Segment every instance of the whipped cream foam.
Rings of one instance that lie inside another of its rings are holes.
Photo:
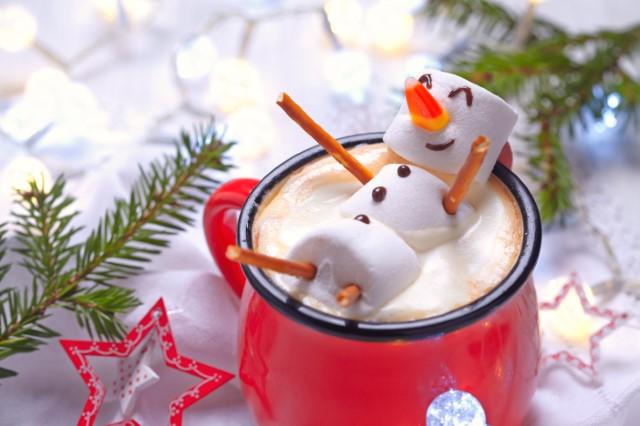
[[[277,273],[270,274],[274,282],[304,303],[317,309],[334,315],[364,320],[386,322],[405,321],[438,315],[470,303],[493,289],[512,268],[518,256],[522,240],[522,220],[515,201],[503,184],[494,177],[490,177],[486,185],[475,183],[466,199],[472,211],[462,225],[441,229],[440,242],[436,247],[426,243],[416,254],[420,269],[417,278],[408,286],[381,306],[375,306],[363,311],[346,310],[338,308],[322,295],[301,292],[297,281]],[[331,157],[324,157],[308,164],[291,175],[273,189],[262,205],[254,223],[254,249],[271,256],[288,257],[294,247],[320,226],[345,221],[345,215],[353,212],[341,210],[342,205],[364,187]],[[357,146],[350,151],[376,175],[387,164],[395,168],[407,162],[382,144]],[[377,256],[389,252],[385,244],[371,245]],[[453,179],[453,175],[433,172],[448,185]],[[418,166],[410,164],[412,173],[416,173]],[[411,244],[412,238],[400,235]],[[416,192],[414,203],[421,195]]]

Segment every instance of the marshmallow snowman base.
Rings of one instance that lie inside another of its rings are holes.
[[[342,216],[352,217],[358,214],[365,214],[395,230],[412,248],[419,252],[428,250],[447,241],[461,236],[477,218],[475,211],[468,203],[462,203],[455,215],[449,215],[443,208],[442,201],[448,189],[447,185],[436,177],[419,167],[399,164],[388,164],[381,169],[376,176],[345,201],[341,207]],[[376,196],[375,191],[384,193],[384,197]]]
[[[289,277],[293,295],[310,296],[325,306],[331,307],[348,317],[357,319],[370,316],[413,283],[420,273],[419,261],[414,251],[399,237],[385,225],[371,221],[367,223],[352,219],[341,219],[335,222],[323,224],[312,230],[291,248],[288,259],[313,263],[317,269],[316,276],[311,280]],[[346,307],[339,306],[336,302],[336,294],[348,284],[357,284],[361,290],[360,298],[350,306]]]

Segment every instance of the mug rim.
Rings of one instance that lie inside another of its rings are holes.
[[[436,316],[416,320],[397,322],[378,322],[354,320],[329,314],[303,304],[277,285],[261,268],[243,264],[242,268],[247,280],[259,295],[273,307],[286,316],[302,324],[322,332],[337,336],[351,339],[375,341],[412,340],[449,333],[477,321],[510,300],[527,281],[538,259],[541,243],[541,224],[539,212],[533,197],[522,181],[511,170],[497,162],[492,172],[509,190],[516,201],[522,215],[523,231],[523,239],[521,249],[515,264],[503,280],[488,293],[466,305]],[[263,178],[259,182],[247,198],[239,214],[237,226],[237,242],[242,248],[253,249],[252,225],[261,203],[271,190],[290,174],[310,162],[327,154],[323,147],[315,145],[294,155],[276,167]],[[352,148],[358,145],[381,143],[383,132],[373,132],[342,137],[338,139],[345,148]]]

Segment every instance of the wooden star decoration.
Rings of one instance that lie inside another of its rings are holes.
[[[190,388],[175,399],[171,401],[169,408],[169,424],[173,426],[181,426],[183,413],[187,408],[229,381],[234,375],[224,371],[179,354],[170,327],[168,317],[162,297],[121,342],[109,342],[78,340],[61,340],[60,342],[70,359],[89,389],[89,395],[78,421],[78,425],[93,425],[105,398],[106,392],[105,386],[87,360],[88,356],[95,356],[125,358],[129,357],[151,331],[155,331],[167,366],[172,368],[197,377],[203,380]],[[137,425],[136,420],[128,419],[115,423],[122,425]]]
[[[625,312],[615,312],[610,309],[603,309],[593,305],[589,302],[582,284],[579,283],[576,274],[572,273],[567,283],[562,286],[558,294],[554,297],[552,301],[540,303],[539,310],[555,310],[560,306],[570,292],[574,291],[577,295],[584,313],[596,317],[608,320],[604,325],[590,335],[588,341],[588,361],[566,349],[551,353],[543,354],[542,361],[545,366],[554,363],[564,363],[576,369],[590,377],[595,381],[599,381],[599,375],[597,367],[601,359],[600,350],[600,345],[601,341],[629,319],[630,315]]]

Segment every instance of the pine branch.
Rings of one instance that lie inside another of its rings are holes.
[[[62,178],[58,178],[53,184],[49,191],[42,190],[36,181],[31,181],[29,191],[19,191],[18,210],[13,211],[12,215],[15,219],[17,241],[21,245],[16,250],[22,257],[21,265],[29,271],[37,284],[43,288],[54,289],[65,279],[64,272],[70,260],[77,250],[77,245],[71,245],[70,241],[81,228],[71,226],[72,221],[78,212],[69,210],[74,201],[72,197],[64,195],[65,183]]]
[[[428,0],[423,11],[424,15],[432,20],[444,17],[460,27],[465,27],[476,34],[482,34],[499,41],[504,42],[513,39],[520,20],[519,16],[508,9],[487,0]],[[531,33],[525,43],[563,34],[565,33],[560,27],[546,20],[539,18],[534,18],[531,28]]]
[[[2,262],[7,251],[6,244],[6,223],[0,223],[0,262]],[[9,264],[0,264],[0,283],[8,272],[10,268]]]
[[[571,192],[573,188],[570,166],[563,150],[559,135],[560,129],[550,116],[542,119],[538,133],[531,135],[526,139],[534,146],[534,153],[529,156],[528,162],[531,167],[529,173],[532,178],[539,183],[538,198],[542,219],[548,221],[554,218],[558,213],[563,212],[571,208]]]
[[[621,96],[622,102],[618,109],[622,118],[637,118],[640,107],[640,83],[632,79],[620,66],[621,61],[640,52],[640,25],[619,32],[605,31],[589,34],[570,35],[560,34],[552,38],[531,43],[521,51],[499,51],[480,48],[454,65],[454,71],[503,97],[516,99],[524,108],[527,120],[537,128],[536,132],[525,137],[531,146],[530,173],[540,184],[538,198],[544,220],[551,220],[571,208],[571,173],[560,136],[566,129],[572,137],[580,126],[586,127],[588,122],[600,119],[606,103],[606,94],[618,92]]]
[[[620,63],[640,53],[640,24],[621,31],[603,31],[573,35],[548,21],[537,17],[533,19],[530,33],[518,51],[508,45],[514,41],[521,17],[509,10],[489,0],[430,0],[422,11],[428,19],[445,19],[486,37],[483,43],[491,43],[491,48],[483,47],[481,43],[472,48],[452,66],[453,71],[503,97],[517,100],[525,110],[527,120],[537,130],[524,137],[530,148],[530,173],[540,184],[538,196],[544,220],[551,220],[571,208],[572,181],[570,167],[562,145],[561,134],[573,137],[579,125],[585,126],[591,121],[601,119],[606,107],[606,94],[620,93],[621,103],[616,111],[619,122],[640,121],[640,83],[624,70]]]
[[[4,258],[7,252],[6,241],[6,223],[0,223],[0,263]],[[15,371],[0,367],[0,379],[14,376],[17,374]],[[0,282],[5,277],[10,268],[10,264],[0,264]],[[0,305],[5,298],[6,298],[8,293],[7,289],[0,289]],[[0,311],[0,324],[6,323],[7,321],[5,314],[1,309]],[[2,349],[0,347],[0,360],[1,358]]]
[[[230,167],[225,161],[224,153],[232,146],[218,139],[212,124],[195,130],[192,136],[182,131],[174,155],[153,162],[147,169],[140,168],[140,177],[127,198],[115,200],[115,208],[107,212],[82,244],[71,244],[72,239],[80,229],[72,226],[73,219],[78,213],[71,210],[73,199],[64,195],[64,179],[58,178],[49,192],[32,183],[29,191],[21,193],[20,210],[12,213],[16,220],[19,251],[24,257],[22,264],[33,276],[32,285],[23,289],[9,288],[0,291],[0,360],[19,353],[33,351],[58,333],[42,324],[52,307],[61,307],[74,312],[81,327],[87,328],[90,335],[108,339],[120,338],[126,330],[116,315],[127,311],[140,303],[132,290],[115,286],[118,280],[134,275],[143,269],[141,265],[169,245],[169,238],[193,222],[193,214],[219,182],[206,173],[211,170],[226,171]],[[15,373],[5,369],[0,369],[0,377]],[[0,231],[0,247],[2,247],[4,232]]]
[[[135,296],[135,290],[115,286],[103,288],[92,287],[88,288],[79,288],[67,296],[60,299],[58,305],[75,313],[78,324],[87,330],[91,339],[95,336],[109,338],[114,338],[126,334],[126,327],[115,315],[119,313],[124,313],[132,308],[140,305],[140,301]]]
[[[13,216],[16,220],[16,237],[20,246],[15,250],[22,255],[21,265],[32,274],[32,285],[21,290],[14,288],[3,289],[0,298],[0,332],[13,331],[0,341],[0,360],[16,353],[33,351],[46,342],[46,339],[54,337],[59,334],[39,322],[45,317],[43,312],[37,310],[31,311],[31,307],[41,303],[55,291],[60,282],[65,276],[63,271],[77,246],[70,245],[70,239],[80,230],[69,225],[78,212],[66,213],[67,208],[74,202],[72,198],[63,196],[64,184],[63,179],[58,179],[47,193],[34,181],[30,182],[30,190],[18,192],[18,211],[13,211]],[[3,368],[4,375],[16,373]],[[12,329],[14,323],[20,323],[21,327]]]

